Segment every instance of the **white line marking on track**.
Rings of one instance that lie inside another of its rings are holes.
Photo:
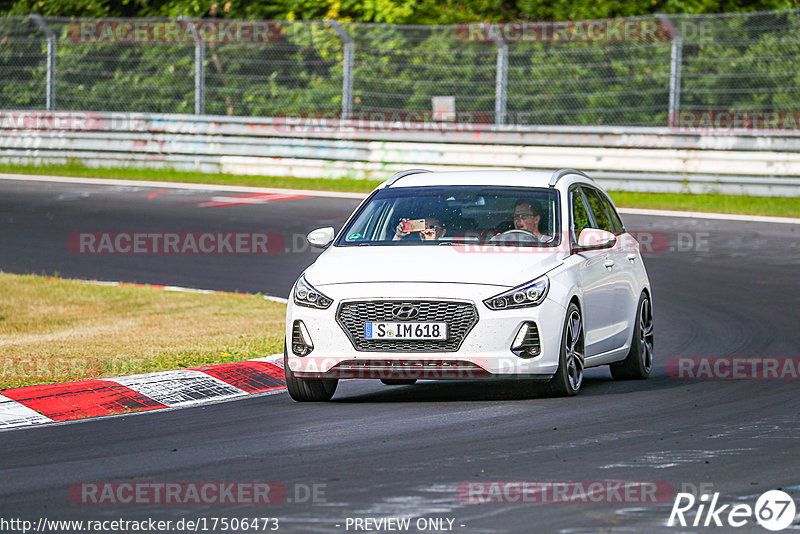
[[[292,200],[307,198],[307,195],[266,193],[260,193],[256,194],[249,194],[238,196],[214,196],[207,200],[197,204],[198,207],[205,208],[224,207],[244,205],[259,205],[277,201]]]
[[[618,208],[619,212],[624,214],[654,216],[662,216],[719,220],[772,223],[791,224],[800,224],[800,218],[748,215],[698,212],[667,210],[660,210],[629,208]]]
[[[117,281],[105,281],[91,280],[73,279],[90,285],[109,286],[113,287],[118,286],[124,286],[146,288],[150,288],[165,291],[204,294],[229,294],[249,296],[256,296],[255,294],[243,293],[232,293],[224,291],[183,287],[179,286],[166,286],[147,284],[128,283]],[[263,295],[263,299],[274,302],[284,304],[288,304],[288,299],[269,295]]]
[[[140,187],[151,187],[171,189],[252,193],[293,194],[308,196],[334,198],[363,199],[368,195],[361,193],[308,190],[227,185],[183,183],[137,180],[130,180],[95,178],[87,178],[52,176],[12,174],[0,174],[0,180],[8,180],[63,183],[71,184],[106,185]]]

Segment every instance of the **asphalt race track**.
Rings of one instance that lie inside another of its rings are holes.
[[[408,387],[386,387],[375,381],[342,381],[332,403],[296,404],[285,394],[253,397],[206,406],[0,432],[0,516],[33,520],[46,519],[204,519],[208,528],[213,518],[279,518],[279,532],[358,532],[354,518],[412,517],[410,532],[564,532],[766,532],[753,521],[739,529],[666,525],[676,491],[700,489],[709,494],[719,492],[719,503],[754,505],[759,494],[782,487],[800,504],[800,410],[798,379],[680,380],[666,366],[673,358],[800,358],[800,225],[624,215],[629,230],[653,232],[660,249],[644,256],[654,291],[657,363],[648,381],[614,382],[606,368],[591,370],[577,398],[545,398],[534,384],[522,382],[427,382]],[[358,200],[314,197],[203,207],[211,198],[240,196],[207,191],[0,181],[0,270],[5,271],[255,292],[285,297],[298,273],[315,258],[301,237],[314,227],[340,225]],[[83,232],[228,232],[274,232],[283,236],[284,249],[274,254],[247,255],[217,254],[203,255],[79,254],[67,247],[71,234]],[[248,504],[245,499],[223,504],[85,504],[75,492],[81,483],[272,482],[287,488],[287,497],[274,504]],[[472,502],[457,490],[468,482],[649,481],[670,489],[667,498],[649,502],[602,493],[598,502]],[[416,529],[416,519],[443,519],[442,528]]]

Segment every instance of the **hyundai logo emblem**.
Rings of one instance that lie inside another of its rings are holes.
[[[392,309],[392,314],[394,318],[401,320],[409,320],[414,319],[418,317],[420,311],[418,306],[407,304],[404,304],[396,306]]]

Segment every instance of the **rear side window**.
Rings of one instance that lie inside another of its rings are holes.
[[[582,195],[580,193],[580,189],[576,188],[570,191],[572,211],[572,217],[575,241],[577,239],[583,229],[591,227],[591,223],[588,216],[586,208],[584,204]]]
[[[620,234],[624,232],[624,227],[622,222],[615,208],[611,202],[604,196],[600,195],[607,212],[610,218],[614,234]]]
[[[591,188],[585,187],[583,189],[596,223],[596,228],[615,233],[615,230],[607,213],[604,200],[599,193],[599,192]]]

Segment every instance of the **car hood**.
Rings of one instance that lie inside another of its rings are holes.
[[[306,272],[309,282],[316,286],[351,283],[405,282],[466,283],[512,287],[533,279],[556,267],[562,262],[554,249],[528,248],[513,249],[492,247],[477,251],[458,246],[348,246],[328,248]]]

